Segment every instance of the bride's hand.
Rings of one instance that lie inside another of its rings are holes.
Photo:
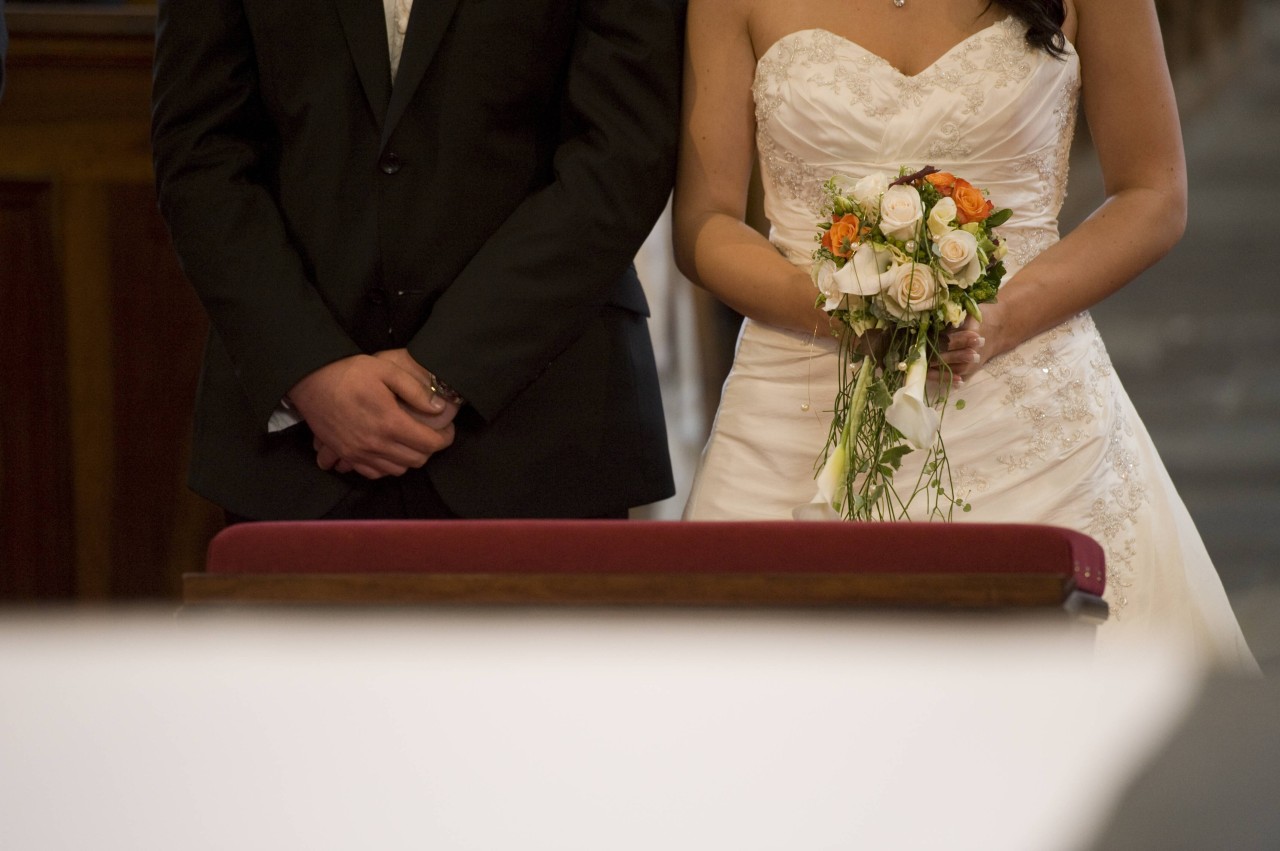
[[[949,367],[953,387],[960,387],[990,360],[1004,350],[1001,332],[1001,306],[993,303],[982,306],[983,319],[980,323],[972,317],[967,317],[959,328],[946,331],[941,335],[940,344],[941,351],[931,364],[929,378],[941,382],[947,371],[943,364]]]

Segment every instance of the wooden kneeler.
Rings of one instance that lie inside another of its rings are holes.
[[[184,575],[185,604],[434,604],[570,606],[607,605],[748,607],[845,607],[1038,611],[1098,622],[1106,619],[1104,554],[1092,538],[1070,530],[1044,525],[803,522],[685,522],[530,520],[470,521],[312,521],[247,523],[226,528],[210,543],[206,572]]]

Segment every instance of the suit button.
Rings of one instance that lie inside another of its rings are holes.
[[[383,305],[387,303],[388,297],[384,291],[379,289],[373,289],[366,292],[365,299],[375,305]]]
[[[402,160],[394,153],[387,153],[380,158],[379,163],[379,167],[382,172],[389,175],[395,174],[402,168]]]

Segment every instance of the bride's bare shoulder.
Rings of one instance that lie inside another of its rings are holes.
[[[1076,12],[1076,0],[1064,0],[1063,4],[1065,13],[1063,23],[1061,28],[1064,35],[1068,41],[1073,43],[1076,41],[1077,33],[1078,20]]]
[[[752,8],[758,4],[760,0],[688,0],[688,18],[690,27],[699,27],[711,30],[717,30],[730,35],[745,30]]]
[[[782,33],[798,28],[792,25],[796,17],[794,5],[804,6],[803,2],[797,4],[792,0],[689,0],[690,30],[691,37],[696,34],[719,41],[733,42],[751,46],[750,50],[757,59]]]

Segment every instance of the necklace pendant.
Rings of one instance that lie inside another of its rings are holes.
[[[900,8],[904,7],[906,0],[893,0],[894,7]]]

